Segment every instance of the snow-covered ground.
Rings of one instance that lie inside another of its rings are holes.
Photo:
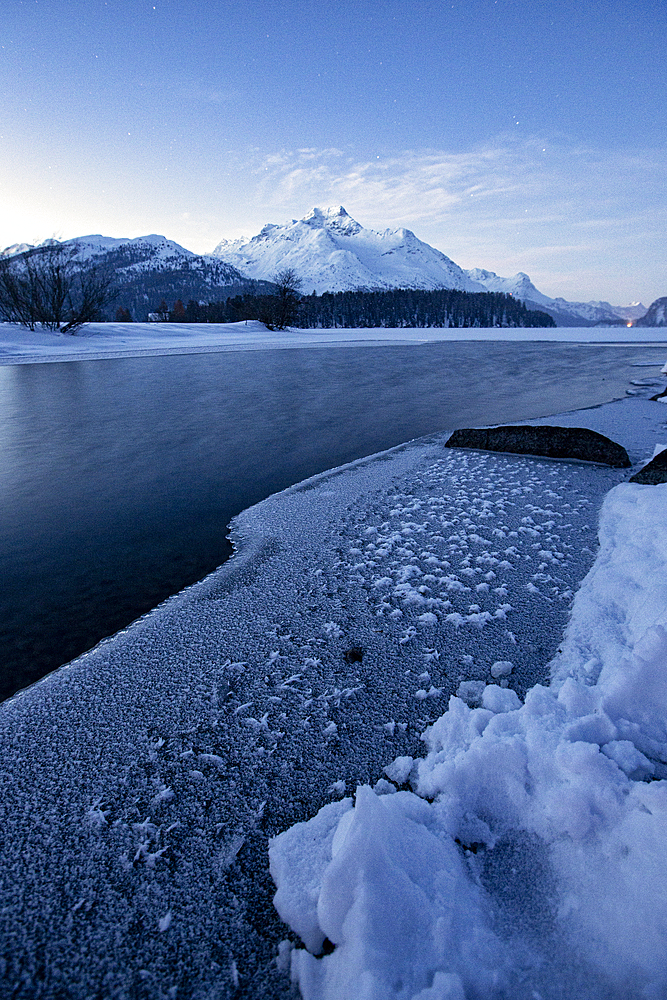
[[[433,328],[302,330],[272,332],[256,320],[232,324],[122,323],[92,323],[80,329],[75,336],[39,331],[32,332],[13,324],[0,323],[0,364],[76,360],[199,352],[308,347],[327,345],[355,345],[388,343],[403,344],[480,340],[573,342],[610,344],[639,343],[667,343],[664,329],[654,328],[497,328],[443,329]]]
[[[305,998],[451,1000],[455,998],[650,998],[667,997],[666,781],[667,655],[667,486],[629,486],[627,472],[586,464],[445,449],[443,435],[434,435],[311,479],[244,511],[231,526],[237,554],[219,570],[92,651],[0,706],[0,930],[1,996],[291,998],[297,985]],[[656,389],[646,384],[634,398],[540,421],[592,427],[624,445],[636,466],[667,441],[666,408],[643,397]],[[292,928],[291,942],[273,907],[268,841],[278,911]]]
[[[367,785],[277,837],[270,847],[278,910],[309,949],[292,952],[292,974],[306,1000],[417,998],[424,1000],[461,1000],[472,997],[658,998],[667,996],[667,675],[667,485],[645,487],[622,482],[609,492],[601,509],[598,558],[576,594],[565,636],[549,666],[550,678],[525,690],[512,653],[485,647],[486,677],[462,683],[443,714],[423,732],[426,757],[401,756],[387,766],[374,789]],[[573,505],[534,496],[556,473],[545,463],[533,462],[534,478],[523,475],[519,534],[506,526],[507,499],[476,455],[474,508],[468,491],[465,515],[452,518],[452,497],[438,498],[435,509],[447,509],[447,529],[427,557],[415,550],[401,565],[376,555],[391,533],[366,532],[374,546],[357,550],[361,566],[380,593],[430,610],[416,617],[414,642],[431,614],[459,629],[482,624],[478,605],[467,616],[419,595],[444,592],[464,581],[488,600],[491,592],[515,602],[508,560],[521,559],[514,541],[527,531],[535,573],[526,587],[545,602],[563,599],[560,575],[569,558],[559,532]],[[633,410],[627,401],[592,411],[595,429],[620,431],[619,438],[634,446],[617,421]],[[403,523],[415,529],[434,501],[402,507]],[[421,697],[432,695],[433,668],[426,662]],[[480,538],[480,518],[498,550],[492,555]],[[589,412],[556,422],[589,426]],[[429,589],[420,588],[423,562],[430,567]],[[447,638],[443,628],[431,652],[438,657]],[[511,621],[513,606],[503,603],[501,618]],[[500,609],[481,611],[490,626]],[[632,415],[650,423],[651,414],[637,410]]]

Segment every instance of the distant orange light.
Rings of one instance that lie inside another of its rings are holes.
[[[631,326],[632,328],[632,323],[630,320],[628,323],[627,321],[626,327],[630,328]]]

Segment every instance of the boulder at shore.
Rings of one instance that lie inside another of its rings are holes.
[[[647,485],[655,485],[667,482],[667,450],[660,452],[637,473],[630,478],[629,482]]]
[[[446,447],[466,448],[542,456],[563,459],[574,459],[599,463],[619,468],[628,468],[631,464],[625,448],[601,434],[589,429],[554,426],[500,426],[489,428],[466,428],[455,430],[446,443]]]

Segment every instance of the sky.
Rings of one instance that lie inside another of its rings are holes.
[[[534,0],[280,0],[3,0],[0,15],[0,246],[98,233],[122,238],[159,233],[198,253],[210,252],[221,239],[255,235],[265,223],[301,218],[314,206],[343,205],[361,225],[380,230],[404,226],[466,268],[484,267],[506,276],[525,270],[543,293],[572,300],[649,303],[667,292],[667,5],[664,0]]]

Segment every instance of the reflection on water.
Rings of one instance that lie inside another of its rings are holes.
[[[85,650],[228,558],[227,524],[236,513],[272,493],[320,471],[428,433],[464,425],[504,422],[597,403],[623,394],[636,361],[664,362],[664,348],[583,346],[545,343],[469,343],[408,346],[277,350],[25,365],[0,368],[0,571],[4,585],[0,603],[0,696],[4,697]]]

